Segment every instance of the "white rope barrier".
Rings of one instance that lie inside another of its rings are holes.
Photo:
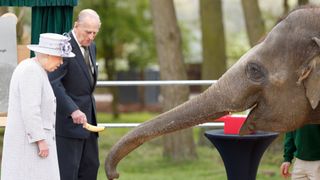
[[[119,86],[152,86],[173,85],[210,85],[214,83],[216,83],[217,80],[156,80],[154,81],[98,81],[97,83],[97,87]]]
[[[97,83],[97,87],[101,87],[120,86],[159,86],[178,85],[210,85],[217,82],[217,80],[156,80],[148,81],[142,80],[144,81],[98,81]],[[139,123],[98,123],[98,126],[103,126],[107,128],[133,128],[141,124]],[[198,125],[196,126],[201,127],[223,127],[225,123],[221,122],[216,122],[212,123],[206,123]]]
[[[154,86],[173,85],[210,85],[217,82],[217,80],[155,80],[153,81],[97,81],[97,87],[121,86]],[[137,126],[141,123],[98,123],[98,126],[103,126],[107,128],[132,128]],[[214,123],[206,123],[198,125],[200,127],[223,127],[225,123],[221,122],[216,122]],[[6,122],[6,117],[2,117],[1,119],[0,117],[0,127],[5,126]]]
[[[142,123],[98,123],[98,126],[102,126],[108,128],[132,128],[136,127]],[[204,123],[196,126],[201,127],[224,127],[224,123],[222,122],[216,122],[212,123]]]

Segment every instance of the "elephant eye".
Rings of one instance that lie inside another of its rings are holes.
[[[255,82],[262,82],[265,78],[265,69],[261,66],[257,64],[253,63],[249,63],[246,68],[246,74],[249,79]]]

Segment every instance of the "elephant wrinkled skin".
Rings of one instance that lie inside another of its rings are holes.
[[[229,113],[242,111],[250,109],[248,116],[243,126],[241,127],[240,134],[246,134],[257,130],[283,132],[294,130],[306,123],[318,123],[319,111],[318,104],[320,97],[320,8],[316,7],[305,7],[292,12],[284,19],[275,26],[267,35],[264,40],[255,46],[242,56],[216,83],[212,85],[204,92],[198,96],[142,124],[131,131],[121,138],[112,148],[109,153],[105,163],[108,180],[112,180],[120,176],[116,171],[116,166],[121,159],[148,140],[168,133],[187,128],[203,123],[211,121]]]

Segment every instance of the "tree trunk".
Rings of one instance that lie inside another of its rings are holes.
[[[218,79],[226,70],[226,60],[225,37],[224,31],[223,20],[222,7],[221,0],[216,0],[214,1],[210,0],[200,0],[200,13],[202,36],[202,55],[203,59],[202,64],[202,71],[201,78],[205,80],[213,79]],[[205,130],[208,130],[208,128],[201,128],[199,136],[199,145],[204,145],[208,144],[207,139],[203,136]],[[203,86],[203,89],[207,89],[207,86]]]
[[[222,10],[221,0],[214,0],[216,1],[208,0],[200,0],[200,16],[201,20],[202,40],[202,50],[203,48],[202,54],[203,58],[202,67],[202,79],[206,80],[213,79],[218,79],[226,70],[226,58],[225,39]]]
[[[105,43],[102,43],[103,50],[104,49],[106,50],[104,58],[105,62],[105,67],[107,75],[107,79],[111,81],[116,79],[115,59],[116,57],[114,47]],[[109,89],[111,93],[113,98],[111,106],[112,109],[113,119],[118,119],[120,115],[118,108],[119,97],[118,88],[119,87],[110,87]]]
[[[18,21],[16,26],[17,36],[17,43],[20,44],[26,44],[24,36],[24,32],[25,16],[25,7],[16,7],[14,8],[15,14],[19,15],[18,16]]]
[[[260,9],[258,4],[258,0],[242,0],[242,5],[243,11],[245,18],[247,32],[249,39],[249,40],[251,47],[252,47],[258,43],[261,38],[265,33],[265,25],[261,15]]]
[[[162,80],[186,80],[187,77],[183,59],[181,44],[181,37],[177,22],[173,1],[174,0],[152,0],[151,4],[153,20],[153,25],[156,41],[156,46],[160,68],[160,76]],[[193,133],[192,129],[189,129],[171,134],[164,137],[164,151],[163,153],[165,157],[171,158],[176,161],[187,159],[193,159],[197,157],[195,149],[195,144],[193,138]],[[189,93],[189,86],[169,86],[165,87],[161,86],[161,93],[163,97],[163,110],[166,111],[180,104],[188,99]]]
[[[289,7],[288,0],[284,0],[283,3],[283,9],[284,9],[283,13],[284,15],[288,14],[289,10]]]
[[[118,108],[119,98],[118,87],[110,87],[110,91],[112,95],[113,98],[111,106],[112,110],[113,119],[118,119],[120,115]],[[109,58],[111,57],[106,57],[105,60],[105,68],[107,71],[108,80],[112,81],[117,79],[115,75],[116,73],[115,66],[115,57]]]
[[[299,6],[308,4],[309,2],[309,0],[298,0],[298,4]]]

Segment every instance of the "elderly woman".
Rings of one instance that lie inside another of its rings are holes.
[[[7,123],[4,136],[1,175],[1,180],[16,180],[20,179],[31,180],[56,180],[60,179],[56,148],[55,135],[55,122],[56,100],[48,78],[47,73],[56,70],[63,62],[62,57],[72,57],[76,56],[71,51],[71,47],[69,43],[70,38],[62,35],[51,33],[40,34],[39,45],[28,45],[29,49],[35,52],[36,57],[24,60],[18,65],[13,73],[10,84],[9,97],[8,114]]]

